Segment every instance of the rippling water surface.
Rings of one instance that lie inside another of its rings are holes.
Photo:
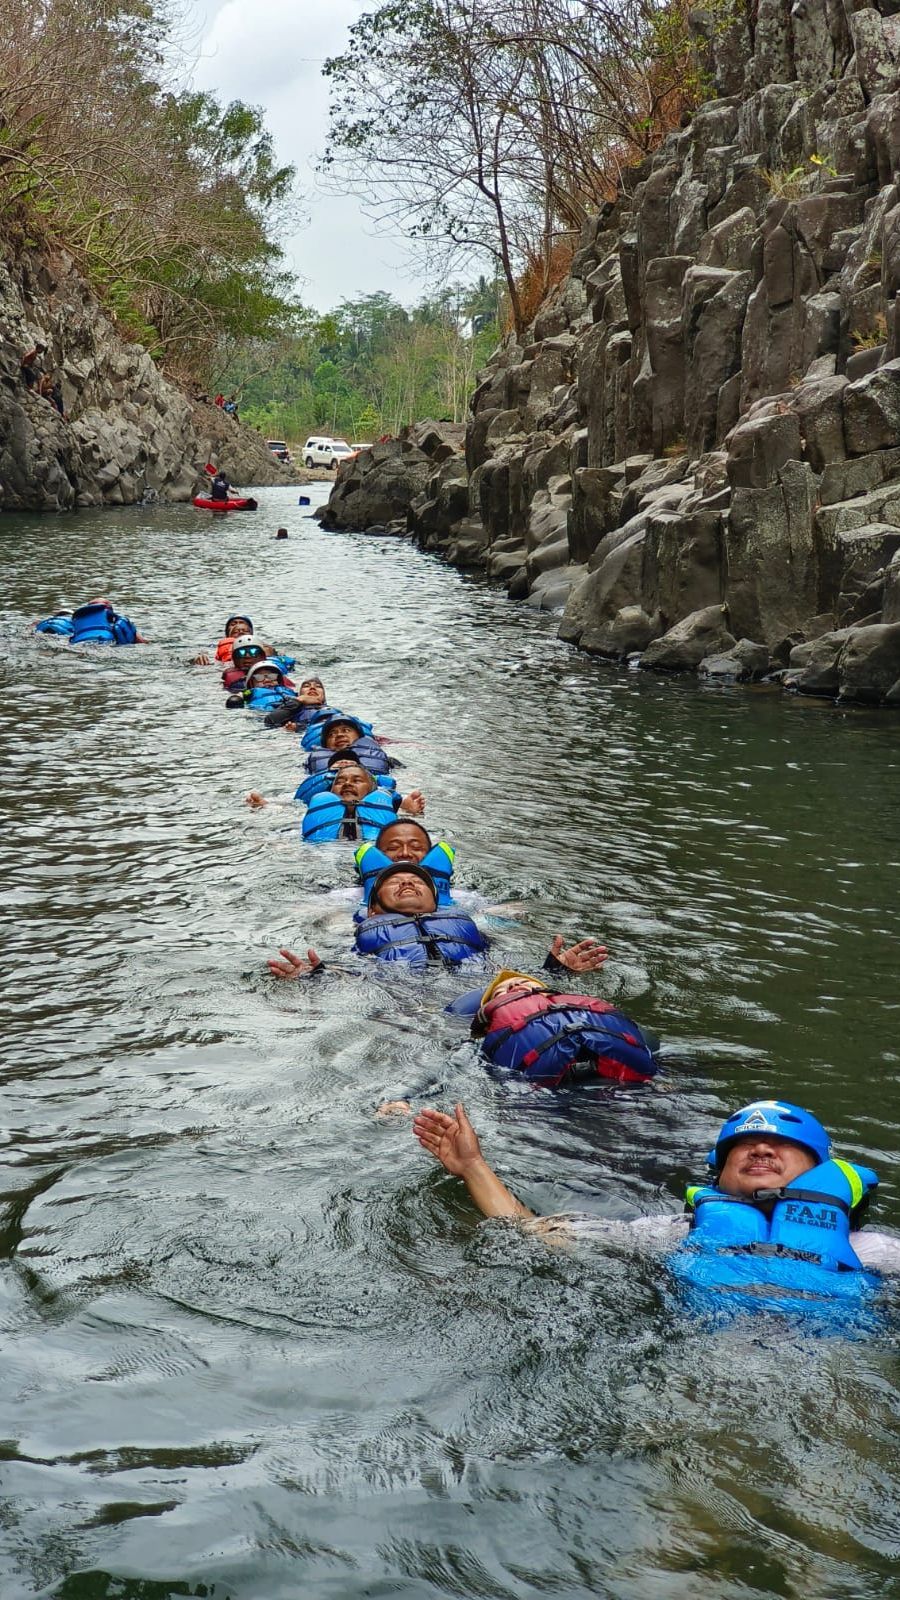
[[[725,1109],[764,1092],[808,1101],[837,1132],[842,1152],[881,1168],[880,1224],[898,1228],[899,723],[774,696],[604,670],[558,643],[554,624],[394,540],[323,534],[286,491],[263,491],[259,514],[213,522],[189,508],[3,521],[4,918],[0,1148],[0,1596],[108,1600],[585,1596],[630,1600],[898,1595],[896,1314],[869,1344],[803,1340],[770,1324],[701,1334],[671,1309],[657,1264],[596,1241],[566,1254],[476,1217],[461,1188],[422,1156],[405,1121],[373,1116],[382,1094],[432,1082],[442,1105],[464,1095],[492,1160],[533,1207],[624,1217],[675,1211]],[[494,930],[503,958],[539,963],[553,931],[602,933],[614,953],[598,986],[665,1037],[668,1071],[651,1088],[574,1104],[493,1084],[443,1006],[461,982],[376,976],[279,987],[263,976],[265,955],[284,942],[337,954],[348,946],[348,859],[340,847],[302,848],[290,809],[247,813],[244,792],[290,793],[298,772],[296,742],[224,707],[217,673],[185,664],[246,606],[260,630],[324,676],[332,700],[375,721],[429,797],[428,823],[459,845],[459,877],[490,900],[521,901],[521,917]],[[26,622],[106,591],[154,641],[145,649],[84,653],[29,635]]]

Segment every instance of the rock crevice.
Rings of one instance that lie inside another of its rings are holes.
[[[896,656],[897,552],[889,530],[900,525],[900,166],[900,16],[893,0],[862,6],[855,0],[760,0],[752,7],[696,9],[691,22],[699,61],[717,92],[640,167],[625,172],[619,196],[586,225],[568,277],[540,312],[523,343],[505,342],[473,394],[464,453],[428,471],[419,460],[416,491],[394,512],[426,547],[507,583],[513,596],[562,611],[562,637],[612,659],[639,654],[642,667],[746,678],[783,670],[791,688],[878,704],[900,701],[900,656]]]

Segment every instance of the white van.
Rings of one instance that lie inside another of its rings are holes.
[[[346,441],[325,436],[311,436],[304,447],[304,460],[307,468],[323,467],[336,469],[340,462],[353,454],[349,445]]]

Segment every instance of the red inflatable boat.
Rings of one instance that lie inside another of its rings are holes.
[[[215,500],[209,497],[197,495],[193,500],[193,505],[198,508],[207,509],[216,512],[224,512],[240,510],[257,510],[257,501],[251,497],[230,497],[226,500]]]

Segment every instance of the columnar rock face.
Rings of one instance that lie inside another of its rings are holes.
[[[483,569],[535,604],[563,605],[562,636],[613,659],[640,652],[642,665],[662,670],[699,667],[705,676],[747,678],[786,668],[792,687],[870,702],[900,702],[893,632],[900,615],[895,529],[900,530],[900,5],[897,0],[759,0],[694,12],[695,50],[717,93],[641,167],[625,173],[620,195],[586,226],[567,281],[542,309],[521,346],[509,341],[494,358],[473,398],[464,472],[436,471],[410,513],[410,528],[428,547]]]
[[[133,504],[150,494],[165,501],[186,501],[208,481],[201,469],[210,458],[240,485],[291,482],[258,435],[207,406],[192,406],[181,390],[165,379],[142,346],[125,341],[67,257],[27,255],[0,261],[0,502],[3,510],[57,511],[89,506]],[[43,368],[60,376],[66,419],[46,400],[25,388],[20,371],[21,356],[39,342],[48,346]]]

